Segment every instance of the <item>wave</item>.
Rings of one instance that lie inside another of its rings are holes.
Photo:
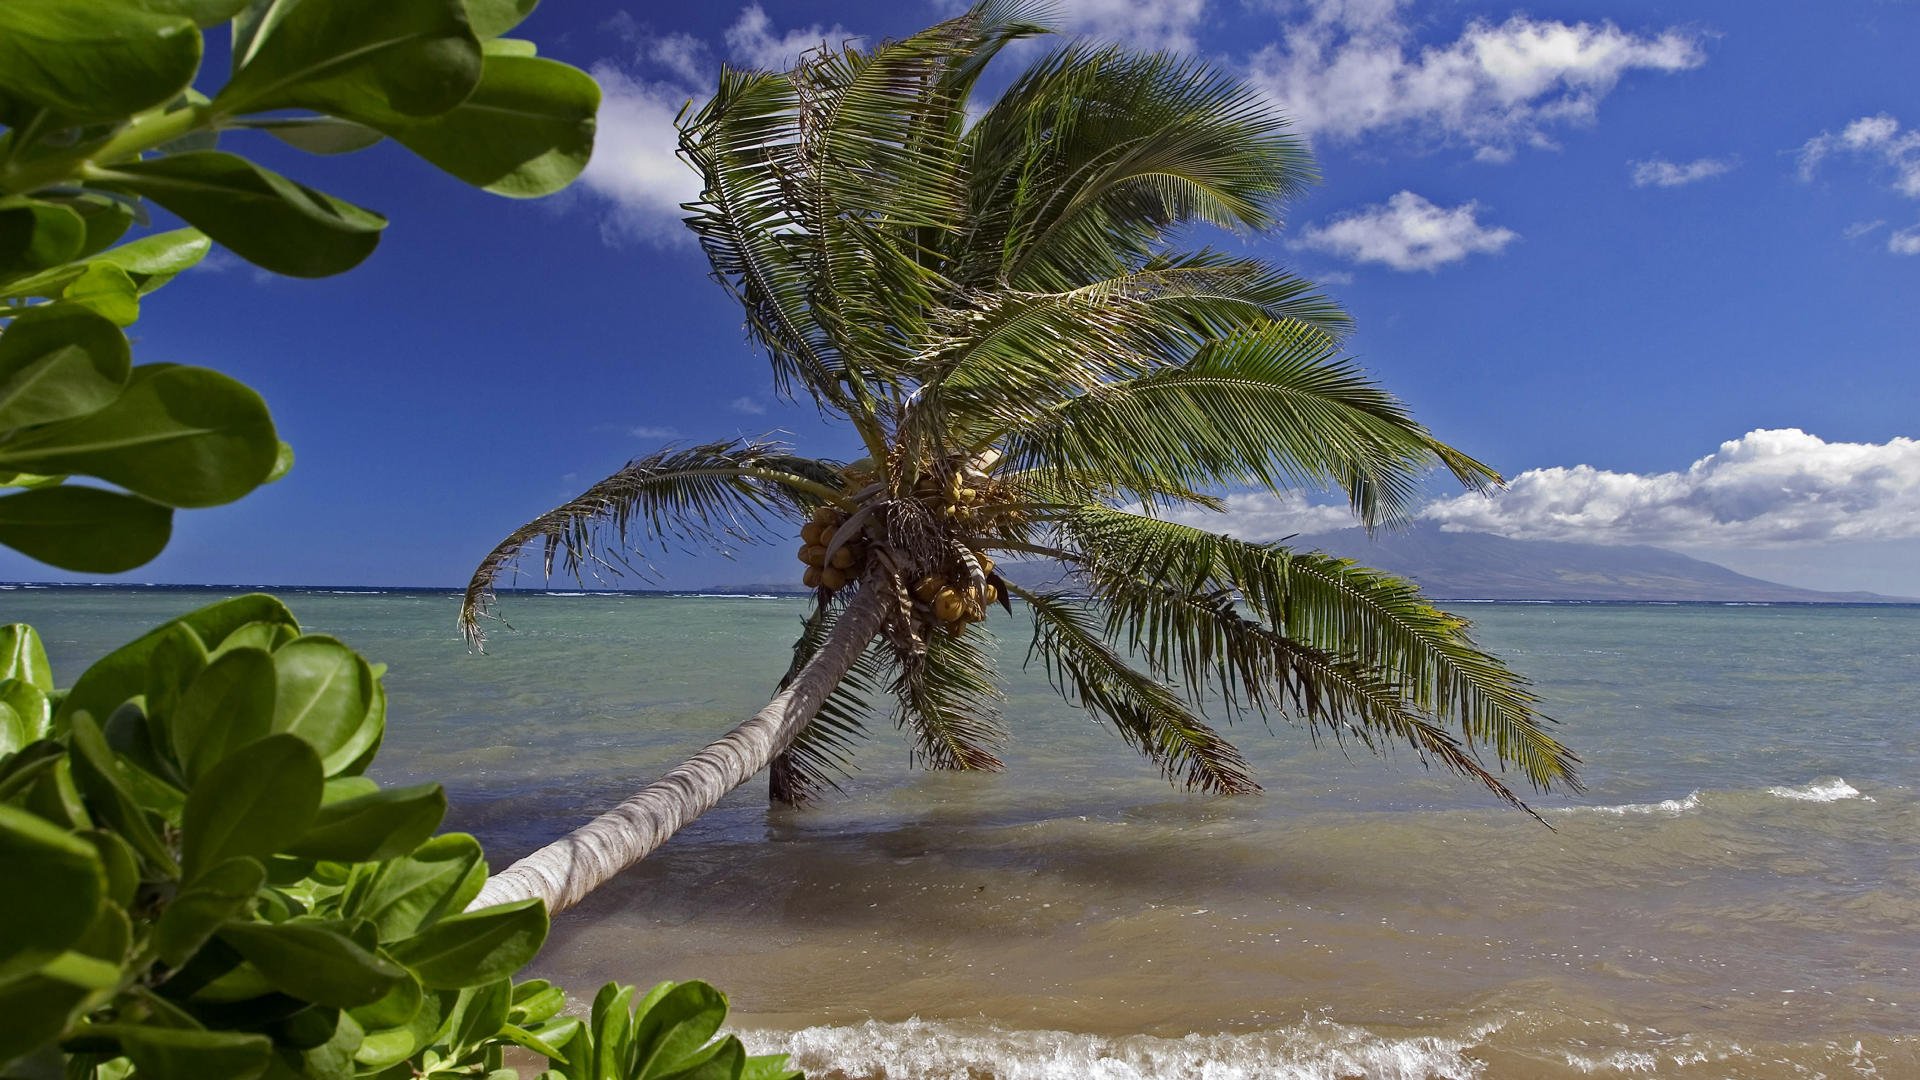
[[[1680,799],[1668,799],[1661,802],[1555,808],[1552,812],[1567,814],[1592,813],[1608,814],[1617,816],[1657,814],[1678,815],[1698,808],[1701,802],[1701,792],[1697,790]]]
[[[1025,1031],[915,1019],[894,1023],[871,1021],[852,1026],[817,1026],[791,1032],[743,1032],[740,1037],[757,1052],[787,1052],[808,1075],[863,1080],[941,1080],[988,1077],[998,1080],[1331,1080],[1361,1076],[1374,1080],[1472,1080],[1482,1075],[1483,1065],[1462,1053],[1502,1025],[1489,1023],[1456,1038],[1429,1036],[1393,1038],[1323,1019],[1272,1031],[1163,1038],[1143,1035],[1105,1036],[1057,1031]]]
[[[1775,786],[1768,789],[1769,795],[1792,800],[1824,803],[1852,799],[1859,799],[1869,802],[1876,801],[1870,796],[1865,796],[1841,777],[1822,777],[1801,788]]]

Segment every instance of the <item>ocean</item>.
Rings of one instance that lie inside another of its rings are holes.
[[[1026,622],[995,613],[1013,739],[1002,775],[910,771],[905,738],[880,715],[841,794],[810,810],[769,812],[759,783],[738,791],[655,855],[559,919],[537,971],[588,993],[601,981],[706,978],[730,993],[734,1026],[755,1050],[787,1049],[811,1076],[855,1080],[1179,1080],[1635,1077],[1920,1077],[1920,607],[1467,604],[1479,640],[1533,678],[1563,736],[1585,759],[1586,794],[1533,799],[1552,830],[1398,751],[1383,760],[1282,724],[1233,729],[1267,794],[1221,799],[1184,794],[1025,669]],[[390,724],[377,778],[447,783],[454,826],[478,834],[499,866],[597,812],[761,706],[784,668],[804,607],[798,599],[597,595],[509,596],[487,656],[469,654],[455,632],[452,592],[343,593],[283,592],[309,629],[338,635],[389,668]],[[219,593],[105,588],[0,591],[0,620],[36,623],[64,683],[107,648]]]

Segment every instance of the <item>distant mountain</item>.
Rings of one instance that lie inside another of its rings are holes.
[[[1292,538],[1286,545],[1298,549],[1319,548],[1417,581],[1430,596],[1451,599],[1778,602],[1827,603],[1901,603],[1903,599],[1865,592],[1829,592],[1797,588],[1743,575],[1722,566],[1656,547],[1514,540],[1483,533],[1445,532],[1433,525],[1420,525],[1404,531],[1378,533],[1370,540],[1360,528]]]

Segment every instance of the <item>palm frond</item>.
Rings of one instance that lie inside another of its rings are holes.
[[[914,760],[929,769],[1000,771],[1003,763],[992,751],[1005,743],[1008,734],[998,712],[1003,696],[992,659],[983,647],[979,635],[970,632],[955,635],[936,631],[924,641],[924,652],[899,657],[897,678],[892,688],[898,702],[897,721],[915,737]]]
[[[1279,322],[1204,345],[1189,362],[1095,389],[1049,407],[1011,431],[1001,445],[1009,468],[1065,468],[1106,473],[1142,500],[1171,488],[1255,484],[1276,492],[1304,486],[1339,486],[1346,491],[1354,511],[1367,524],[1404,521],[1421,494],[1420,476],[1434,465],[1446,465],[1462,481],[1480,488],[1499,479],[1490,469],[1440,443],[1318,331],[1295,322]]]
[[[484,643],[479,621],[494,612],[496,580],[533,544],[541,544],[543,574],[550,579],[557,566],[580,581],[588,571],[651,577],[650,569],[635,565],[629,556],[642,542],[703,544],[753,542],[770,514],[799,515],[833,494],[838,478],[832,463],[790,454],[782,444],[752,440],[730,440],[664,451],[635,460],[567,502],[512,531],[481,560],[466,589],[458,624],[476,649]]]
[[[1094,606],[1057,594],[1034,592],[1009,583],[1009,590],[1026,602],[1034,618],[1034,636],[1028,659],[1039,657],[1052,684],[1072,702],[1111,723],[1122,738],[1156,764],[1170,780],[1183,781],[1187,788],[1218,794],[1252,793],[1260,790],[1238,750],[1186,707],[1180,695],[1162,682],[1134,668],[1115,652],[1103,634],[1100,614]]]
[[[1410,582],[1319,553],[1295,553],[1276,545],[1242,541],[1181,524],[1090,506],[1058,523],[1062,546],[1077,553],[1079,564],[1097,573],[1171,586],[1191,592],[1232,589],[1259,622],[1287,639],[1363,665],[1381,684],[1395,686],[1411,711],[1457,727],[1469,747],[1490,746],[1499,762],[1516,764],[1534,786],[1547,791],[1555,782],[1579,791],[1578,757],[1548,733],[1526,680],[1472,642],[1468,621],[1433,607]]]

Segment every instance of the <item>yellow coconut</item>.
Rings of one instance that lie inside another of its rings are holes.
[[[858,560],[858,554],[852,546],[844,545],[833,553],[830,562],[832,567],[844,570],[852,567]]]
[[[802,548],[799,553],[800,561],[809,565],[818,567],[824,565],[826,549],[823,545],[811,544]]]
[[[1000,594],[998,589],[993,583],[989,583],[985,586],[984,595],[985,603],[990,604],[998,602]]]
[[[943,622],[951,622],[962,617],[965,612],[965,606],[959,594],[951,588],[941,588],[933,600],[935,617]]]
[[[803,583],[808,588],[817,588],[822,582],[822,571],[819,567],[808,566],[803,575]]]
[[[837,590],[843,588],[848,582],[848,577],[842,570],[830,567],[820,570],[822,586],[830,590]]]
[[[822,526],[815,522],[810,521],[801,527],[799,535],[804,545],[820,543],[826,538],[821,535]]]
[[[840,517],[839,512],[833,507],[829,505],[822,505],[814,510],[811,517],[812,522],[824,525],[836,523]]]
[[[918,599],[928,602],[933,602],[938,593],[947,585],[947,579],[941,575],[932,575],[922,579],[915,587],[915,594]]]

